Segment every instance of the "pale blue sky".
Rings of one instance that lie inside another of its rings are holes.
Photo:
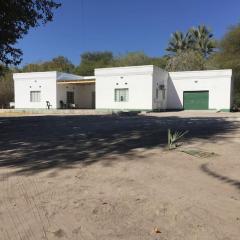
[[[210,27],[213,31],[216,38],[221,38],[229,26],[240,22],[240,1],[238,0],[175,0],[169,1],[151,0],[58,0],[63,3],[61,8],[57,10],[53,22],[30,31],[22,40],[20,40],[18,45],[24,52],[22,64],[33,62],[48,60],[59,55],[63,55],[67,57],[75,64],[79,64],[80,60],[80,54],[86,51],[100,51],[109,50],[116,54],[126,53],[128,51],[143,51],[147,54],[153,56],[160,56],[164,54],[171,33],[177,30],[184,31],[193,26],[204,24]]]

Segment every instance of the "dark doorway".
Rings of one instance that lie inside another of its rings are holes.
[[[74,92],[71,91],[67,91],[67,105],[72,104],[74,104]]]

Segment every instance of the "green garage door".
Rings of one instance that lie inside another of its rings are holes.
[[[185,91],[184,93],[183,100],[184,110],[207,110],[209,107],[209,91]]]

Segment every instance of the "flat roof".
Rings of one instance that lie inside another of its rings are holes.
[[[46,71],[44,72],[31,72],[15,73],[13,74],[13,78],[16,79],[24,79],[29,78],[27,79],[36,78],[56,78],[57,81],[78,81],[95,80],[95,76],[81,76],[74,74],[67,73],[55,71]]]
[[[119,67],[101,68],[96,68],[95,71],[95,76],[107,76],[112,75],[112,76],[116,75],[120,75],[124,76],[133,74],[135,75],[140,74],[138,75],[152,74],[154,70],[154,68],[159,68],[153,65],[142,65],[140,66],[129,66]]]
[[[134,65],[132,66],[123,66],[113,67],[109,67],[95,68],[95,70],[102,70],[106,69],[104,70],[119,69],[124,69],[139,68],[153,67],[152,68],[156,65]]]
[[[169,72],[169,74],[170,76],[176,78],[174,79],[191,78],[195,77],[202,78],[206,78],[218,76],[218,77],[222,77],[226,76],[227,77],[231,77],[232,75],[232,70],[230,69],[223,69],[219,70],[209,70],[191,71],[187,71]]]
[[[154,70],[156,68],[167,73],[168,72],[154,65],[142,65],[140,66],[127,66],[121,67],[99,68],[95,68],[95,76],[81,76],[73,74],[60,72],[56,71],[36,72],[14,73],[13,76],[14,80],[17,79],[22,79],[49,78],[56,78],[56,82],[81,83],[79,82],[86,83],[94,83],[96,80],[96,76],[118,75],[122,75],[141,74],[151,74]],[[204,77],[225,76],[232,76],[232,69],[222,69],[220,70],[211,70],[191,71],[187,71],[169,72],[169,75],[175,78],[175,79],[180,78],[178,79],[189,77],[199,77],[206,78]]]

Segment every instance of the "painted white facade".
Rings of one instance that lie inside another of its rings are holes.
[[[168,91],[168,98],[167,109],[183,109],[183,95],[184,91],[209,91],[209,109],[224,110],[228,110],[231,108],[232,98],[231,100],[232,86],[232,70],[207,70],[203,71],[197,71],[175,72],[169,72]]]
[[[110,109],[117,110],[121,109],[132,110],[140,110],[165,109],[166,107],[166,99],[162,99],[162,96],[159,90],[160,85],[164,85],[166,87],[168,75],[166,71],[151,65],[146,66],[124,67],[95,69],[96,85],[96,109]],[[124,102],[116,102],[114,97],[115,89],[128,89],[129,94],[128,101]],[[157,98],[156,94],[156,88],[159,92]]]
[[[47,107],[46,101],[48,101],[53,109],[60,108],[60,101],[67,102],[67,92],[69,91],[74,92],[74,102],[78,108],[93,108],[92,97],[92,93],[95,93],[95,84],[73,84],[70,82],[75,81],[83,82],[89,79],[88,77],[83,77],[71,74],[63,73],[54,71],[52,72],[42,72],[20,73],[13,74],[14,82],[15,108],[22,109],[32,109],[36,108],[41,109],[46,109]],[[40,91],[40,102],[31,102],[30,97],[31,91]]]
[[[88,77],[84,77],[71,74],[56,72],[17,73],[13,75],[15,92],[15,108],[28,109],[40,108],[47,109],[46,101],[49,101],[52,109],[60,108],[60,101],[67,103],[67,91],[74,92],[74,102],[77,108],[91,108],[113,110],[147,110],[184,109],[183,96],[185,91],[209,91],[209,109],[224,110],[229,110],[231,106],[232,80],[232,70],[191,71],[185,72],[167,72],[153,65],[139,66],[110,68],[95,69],[95,76]],[[127,89],[128,93],[128,97],[127,101],[115,101],[115,89]],[[30,91],[41,91],[40,102],[30,102]]]
[[[46,101],[50,102],[52,106],[52,108],[57,108],[56,93],[57,72],[35,72],[31,73],[19,73],[13,74],[14,82],[15,104],[15,108],[46,108]],[[40,102],[31,102],[30,99],[30,91],[41,91]]]

